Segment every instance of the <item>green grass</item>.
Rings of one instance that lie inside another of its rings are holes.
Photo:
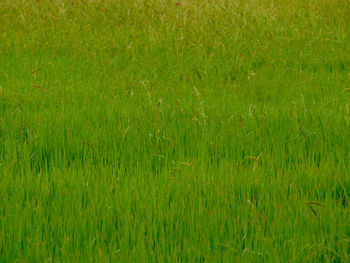
[[[181,0],[53,1],[3,0],[0,4],[0,262],[300,262],[350,262],[350,255],[350,2],[346,0]]]

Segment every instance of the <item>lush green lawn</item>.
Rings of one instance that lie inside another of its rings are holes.
[[[53,1],[1,0],[0,5],[0,262],[301,262],[350,262],[350,2],[346,0],[179,0]]]

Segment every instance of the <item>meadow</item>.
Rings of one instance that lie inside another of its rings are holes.
[[[1,0],[0,5],[0,262],[350,262],[350,2],[346,0],[105,0],[40,0]]]

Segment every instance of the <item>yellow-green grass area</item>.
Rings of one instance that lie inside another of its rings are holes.
[[[0,0],[0,262],[350,262],[350,2],[346,0],[114,0],[50,0]]]

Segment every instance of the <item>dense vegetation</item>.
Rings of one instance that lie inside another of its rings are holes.
[[[119,262],[350,262],[350,257],[350,132],[350,2],[346,0],[179,0],[53,1],[1,0],[0,5],[0,262]]]

